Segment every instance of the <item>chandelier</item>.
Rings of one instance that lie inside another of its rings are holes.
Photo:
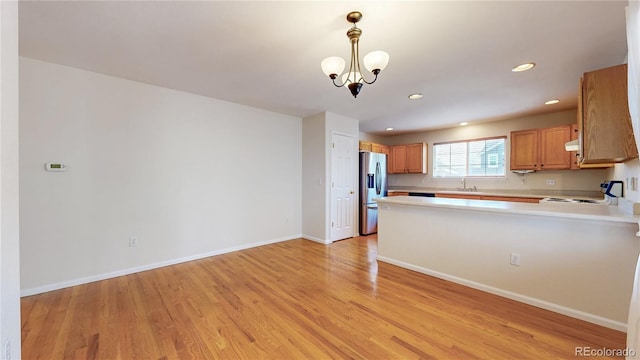
[[[347,32],[347,36],[350,40],[351,44],[351,56],[349,69],[347,73],[343,74],[341,83],[336,83],[336,79],[343,71],[345,67],[345,60],[340,57],[328,57],[321,62],[321,66],[324,73],[332,79],[333,83],[336,87],[342,87],[346,85],[349,89],[352,95],[356,98],[360,91],[364,83],[369,84],[373,84],[377,79],[380,72],[387,66],[389,59],[388,53],[381,51],[374,51],[367,54],[363,59],[366,69],[371,72],[376,77],[371,81],[367,81],[362,75],[359,57],[359,39],[362,33],[361,29],[356,26],[356,23],[360,21],[362,17],[361,13],[357,11],[353,11],[348,14],[346,18],[348,22],[353,23],[353,26]]]

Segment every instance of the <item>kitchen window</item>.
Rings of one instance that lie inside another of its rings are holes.
[[[506,137],[490,138],[442,143],[437,143],[433,145],[433,177],[492,177],[505,176],[505,143]]]

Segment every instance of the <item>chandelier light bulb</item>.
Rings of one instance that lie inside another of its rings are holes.
[[[378,70],[379,73],[384,70],[388,64],[389,60],[389,54],[383,51],[374,51],[367,54],[363,59],[365,67],[371,72]]]
[[[346,85],[353,83],[362,83],[362,75],[358,72],[351,72],[343,74],[342,78],[342,82],[348,84]]]
[[[339,74],[343,73],[345,66],[345,60],[340,57],[337,57],[329,57],[324,59],[321,63],[322,70],[325,74],[333,79]]]

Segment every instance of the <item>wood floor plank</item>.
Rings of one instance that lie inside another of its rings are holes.
[[[354,359],[575,359],[575,348],[587,346],[597,349],[624,349],[626,334],[377,261],[376,235],[345,240],[328,245],[298,239],[216,256],[200,260],[23,298],[22,303],[22,355],[26,359]]]

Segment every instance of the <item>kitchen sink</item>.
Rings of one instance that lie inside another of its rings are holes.
[[[467,192],[477,192],[478,190],[476,186],[472,187],[474,188],[457,188],[456,191]]]

